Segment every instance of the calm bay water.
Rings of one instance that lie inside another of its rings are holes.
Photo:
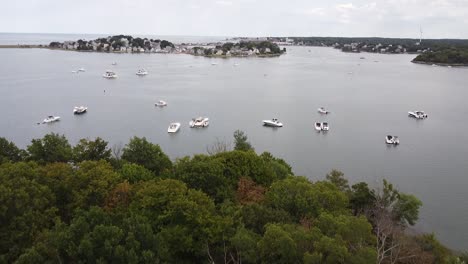
[[[396,185],[400,190],[414,194],[424,202],[417,229],[436,233],[444,243],[455,249],[468,249],[468,191],[468,144],[467,124],[468,107],[465,101],[468,96],[468,69],[424,66],[410,63],[411,55],[348,54],[327,48],[289,47],[287,54],[278,58],[247,58],[211,59],[186,55],[85,53],[36,49],[0,49],[0,112],[4,113],[0,121],[0,136],[13,141],[20,147],[26,147],[31,140],[52,132],[65,134],[74,145],[80,138],[101,136],[112,144],[126,143],[133,135],[146,137],[151,141],[159,144],[172,159],[186,155],[206,152],[206,147],[217,139],[231,141],[233,132],[237,129],[245,131],[258,152],[267,151],[288,161],[297,175],[304,175],[313,180],[323,179],[326,173],[335,168],[343,171],[351,182],[366,181],[377,187],[384,177]],[[187,124],[193,116],[207,115],[211,121],[210,127],[205,129],[190,129]],[[263,128],[260,120],[278,117],[286,125],[280,129]],[[329,121],[331,129],[327,134],[316,134],[313,125],[314,121]],[[423,109],[429,114],[429,119],[418,121],[407,117],[407,111]],[[398,135],[402,143],[397,147],[389,147],[383,142],[386,134]],[[50,125],[36,125],[49,114],[62,116],[61,121]],[[180,133],[173,135],[167,133],[168,124],[174,121],[182,122]],[[75,105],[87,105],[90,112],[81,116],[74,116],[72,110]],[[120,77],[115,80],[108,80],[101,77],[106,69],[113,69]],[[135,75],[136,70],[144,67],[150,72],[149,76],[139,77]],[[316,113],[321,105],[333,112],[325,117]],[[168,108],[156,108],[153,104],[160,99],[167,100]],[[70,72],[82,67],[87,71],[76,75]]]

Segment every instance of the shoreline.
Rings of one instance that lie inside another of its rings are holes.
[[[417,61],[413,60],[410,62],[417,64],[426,65],[433,66],[431,65],[443,66],[460,67],[468,67],[468,64],[452,63],[441,63],[433,62]]]

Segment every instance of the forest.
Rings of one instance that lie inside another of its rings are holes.
[[[468,255],[453,252],[440,243],[434,234],[407,232],[417,221],[422,202],[413,195],[402,192],[385,179],[380,186],[373,187],[364,182],[350,184],[341,171],[333,170],[318,181],[295,175],[290,165],[267,152],[257,154],[245,133],[236,130],[232,144],[218,141],[207,147],[207,153],[170,160],[160,147],[144,138],[132,137],[126,145],[111,145],[101,138],[82,139],[73,147],[64,135],[49,134],[34,140],[24,150],[4,138],[0,139],[0,263],[317,263],[380,263],[416,264],[421,263],[467,263]]]
[[[452,47],[450,48],[443,48],[437,49],[433,51],[423,53],[417,56],[413,61],[414,62],[424,63],[431,64],[442,64],[458,66],[468,66],[468,47],[463,48],[459,47],[458,48]]]

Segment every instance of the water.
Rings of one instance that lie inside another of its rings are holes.
[[[212,59],[187,55],[85,53],[39,49],[0,49],[0,112],[4,113],[0,121],[0,135],[14,142],[21,147],[26,147],[31,140],[52,132],[65,134],[73,144],[81,138],[101,136],[112,144],[125,143],[134,135],[147,137],[151,141],[159,144],[172,159],[186,155],[206,152],[206,147],[217,139],[231,141],[233,132],[237,129],[245,131],[257,152],[268,151],[289,161],[297,175],[305,175],[314,180],[323,179],[325,174],[334,168],[342,170],[351,182],[366,181],[377,187],[385,177],[402,191],[414,194],[424,202],[417,229],[428,232],[435,232],[444,243],[455,249],[468,249],[468,191],[468,159],[467,87],[468,69],[424,66],[410,63],[412,55],[349,54],[328,48],[311,48],[291,47],[286,55],[276,58],[246,58]],[[211,123],[210,127],[203,129],[189,129],[188,124],[191,118],[201,115],[209,116]],[[262,127],[261,120],[276,117],[286,125],[279,129]],[[326,134],[318,134],[312,125],[316,121],[328,121],[332,129]],[[409,110],[424,110],[430,115],[427,120],[416,120],[406,117]],[[402,144],[397,147],[385,146],[384,137],[388,134],[399,135]],[[50,114],[62,116],[61,122],[47,125],[35,124]],[[167,133],[168,124],[175,121],[183,123],[180,132],[173,135]],[[87,105],[90,112],[81,116],[74,116],[72,110],[75,105]],[[108,80],[101,77],[106,69],[113,69],[120,77],[115,80]],[[320,116],[316,111],[321,105],[333,112],[327,116]],[[136,70],[143,67],[151,73],[144,77],[135,76]],[[159,99],[167,101],[167,108],[158,108],[153,105]],[[70,71],[85,67],[87,72],[76,74]]]

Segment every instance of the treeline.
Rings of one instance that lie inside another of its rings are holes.
[[[319,46],[323,45],[330,46],[337,43],[343,45],[343,44],[358,43],[364,43],[374,45],[380,44],[385,45],[402,45],[406,47],[410,47],[415,46],[415,44],[419,42],[419,39],[403,38],[389,38],[367,37],[292,37],[295,43],[303,42],[306,45]],[[418,48],[421,49],[429,48],[434,49],[440,47],[468,47],[468,39],[423,39]]]
[[[400,192],[386,180],[381,187],[374,190],[363,181],[350,186],[341,172],[334,170],[327,175],[325,180],[313,182],[304,177],[294,176],[291,168],[284,160],[274,157],[269,153],[256,154],[244,133],[238,130],[234,134],[234,151],[227,144],[219,141],[207,148],[209,154],[182,158],[172,162],[159,146],[142,138],[134,137],[124,146],[109,147],[107,142],[101,139],[83,139],[73,147],[65,137],[57,134],[49,134],[40,139],[34,139],[24,151],[4,138],[0,139],[0,263],[357,263],[463,263],[467,256],[457,256],[438,242],[433,234],[407,235],[404,229],[416,223],[421,203],[415,196]]]
[[[423,53],[417,56],[413,61],[416,62],[422,62],[432,64],[432,63],[437,64],[460,65],[468,66],[468,47],[463,48],[461,47],[456,48],[452,47],[453,48],[440,48],[436,50],[428,52]]]

